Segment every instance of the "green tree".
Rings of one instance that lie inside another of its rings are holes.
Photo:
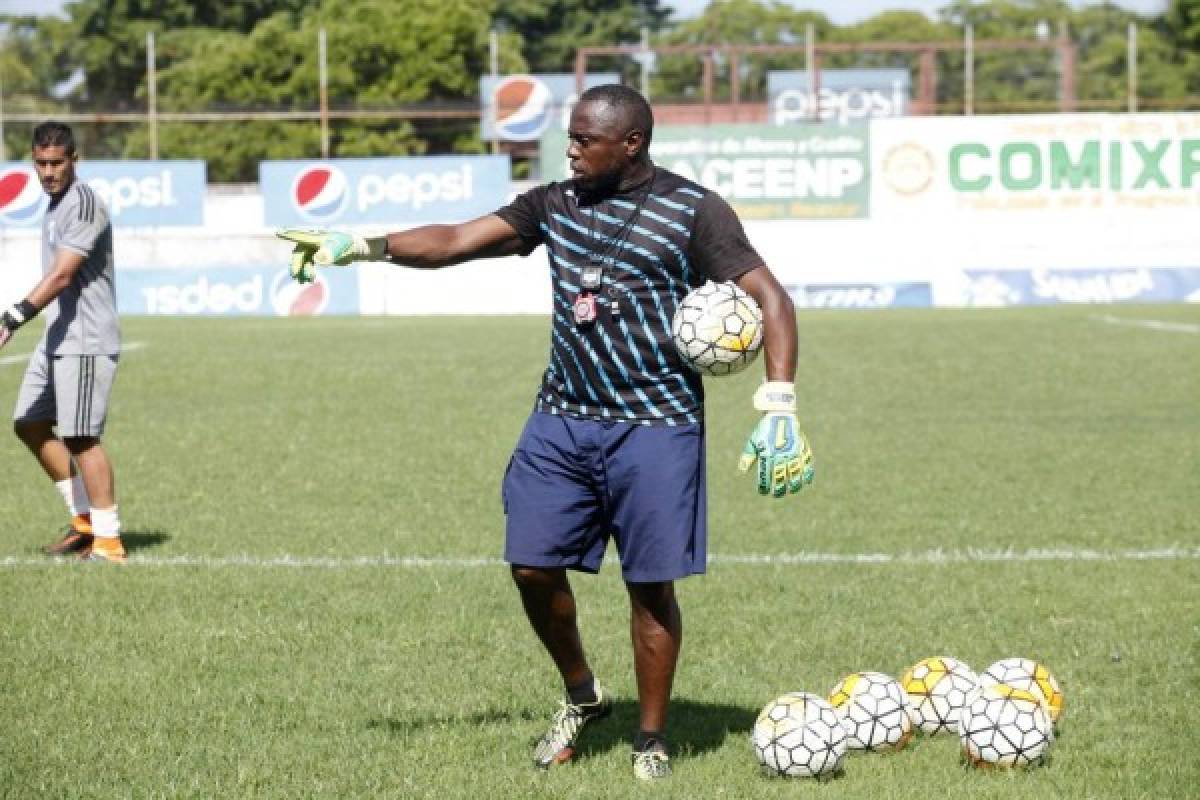
[[[699,17],[681,23],[660,38],[664,45],[775,44],[794,45],[796,50],[790,53],[747,56],[739,60],[739,92],[742,97],[752,99],[765,97],[766,72],[770,70],[804,68],[803,46],[808,26],[812,25],[819,40],[826,38],[834,29],[824,14],[799,10],[777,0],[714,0]],[[655,98],[699,98],[702,90],[703,74],[703,54],[661,56],[652,84],[652,92]],[[719,56],[714,63],[714,97],[723,101],[731,95],[730,64]]]
[[[1190,95],[1200,94],[1200,0],[1172,0],[1163,21],[1164,33],[1176,46],[1178,60],[1181,65],[1180,70],[1187,84],[1187,89]]]
[[[659,0],[509,0],[497,6],[493,23],[497,29],[516,33],[525,59],[533,72],[573,72],[576,51],[579,47],[638,43],[642,26],[656,32],[668,19],[669,11],[663,8]]]
[[[59,74],[58,55],[61,51],[61,28],[43,25],[40,19],[33,17],[4,16],[0,15],[0,89],[4,94],[4,108],[6,116],[4,131],[5,158],[19,160],[29,155],[29,135],[34,124],[11,121],[12,114],[32,114],[48,116],[64,108],[64,104],[53,97],[54,75]]]
[[[140,109],[145,101],[137,101],[146,76],[146,37],[151,31],[161,38],[166,31],[195,28],[246,33],[261,20],[281,11],[294,14],[317,3],[313,0],[240,0],[236,2],[217,0],[76,0],[66,4],[66,38],[69,44],[63,66],[69,70],[79,67],[85,71],[85,82],[78,95],[95,107],[106,111]],[[161,66],[170,60],[171,50],[166,48],[156,54]]]
[[[488,10],[469,0],[398,0],[385,6],[374,0],[326,0],[321,9],[301,16],[283,10],[260,22],[248,33],[197,28],[177,30],[164,35],[164,47],[172,50],[172,63],[159,74],[159,107],[164,111],[229,109],[314,110],[319,104],[318,30],[326,30],[329,98],[333,108],[386,109],[430,103],[456,103],[458,108],[475,109],[475,102],[462,100],[476,95],[487,52]],[[320,157],[319,126],[314,120],[294,122],[174,123],[160,127],[160,150],[164,157],[190,157],[207,159],[212,180],[255,180],[260,159]],[[340,121],[331,127],[331,154],[338,156],[402,155],[456,149],[480,149],[474,119],[453,126],[444,123],[418,131],[413,122],[391,119],[378,122]],[[129,136],[129,156],[145,153],[144,130]],[[402,19],[403,36],[395,32]]]

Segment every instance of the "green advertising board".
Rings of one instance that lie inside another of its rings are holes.
[[[720,193],[743,219],[844,219],[868,217],[869,207],[869,138],[867,125],[836,126],[808,125],[730,125],[702,126],[661,126],[655,128],[650,153],[655,163]],[[549,182],[568,178],[565,132],[549,130],[541,140],[542,179]]]

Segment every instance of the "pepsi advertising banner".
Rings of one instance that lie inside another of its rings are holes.
[[[319,270],[313,283],[299,284],[292,279],[287,269],[221,267],[210,269],[124,269],[118,271],[116,282],[119,313],[133,315],[198,316],[305,316],[359,313],[358,270]]]
[[[548,128],[565,131],[569,124],[569,116],[577,98],[574,73],[542,73],[502,76],[482,76],[479,95],[482,99],[481,136],[484,141],[536,142]],[[619,82],[619,74],[615,73],[591,73],[584,76],[584,88]]]
[[[889,68],[875,69],[823,69],[819,71],[817,93],[813,94],[809,73],[805,71],[768,71],[767,88],[771,123],[778,125],[804,124],[819,120],[845,124],[883,117],[907,116],[911,79],[908,70]]]
[[[77,175],[98,193],[109,209],[114,226],[200,226],[204,224],[204,203],[206,192],[206,163],[198,160],[176,161],[79,161]],[[49,201],[31,164],[8,162],[0,164],[0,224],[16,226],[38,226]]]
[[[490,213],[508,202],[510,191],[510,158],[506,155],[485,156],[435,156],[431,157],[334,159],[325,161],[265,161],[260,163],[260,184],[265,206],[265,224],[269,226],[315,226],[369,224],[433,223],[463,221]]]

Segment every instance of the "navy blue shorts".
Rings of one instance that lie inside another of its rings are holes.
[[[706,507],[704,431],[701,425],[647,426],[622,422],[602,422],[534,412],[530,417],[518,442],[503,481],[502,493],[507,520],[505,560],[511,564],[534,567],[561,567],[597,573],[611,536],[621,558],[623,579],[632,583],[670,581],[706,571]]]

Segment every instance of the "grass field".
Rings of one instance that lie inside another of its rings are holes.
[[[817,482],[799,498],[762,500],[733,465],[755,416],[748,403],[760,371],[709,383],[710,571],[679,586],[687,633],[671,722],[675,775],[665,787],[634,785],[627,745],[636,719],[626,603],[616,564],[575,583],[594,667],[620,698],[614,718],[588,732],[578,763],[545,775],[529,767],[530,746],[558,699],[559,686],[525,621],[503,564],[499,480],[545,362],[548,339],[544,319],[126,319],[124,356],[107,433],[132,563],[124,568],[49,562],[36,552],[63,521],[60,499],[13,436],[0,437],[0,677],[0,797],[444,797],[1001,798],[1195,798],[1200,776],[1200,307],[1123,307],[801,314],[800,415],[817,453]],[[1048,766],[1015,774],[963,768],[955,740],[934,737],[892,756],[851,756],[843,778],[823,785],[767,779],[756,770],[747,735],[759,707],[784,690],[826,692],[850,670],[899,672],[921,657],[953,654],[979,669],[1004,656],[1036,657],[1052,669],[1066,690],[1067,710]],[[24,330],[0,356],[0,404],[9,409],[37,332]]]

